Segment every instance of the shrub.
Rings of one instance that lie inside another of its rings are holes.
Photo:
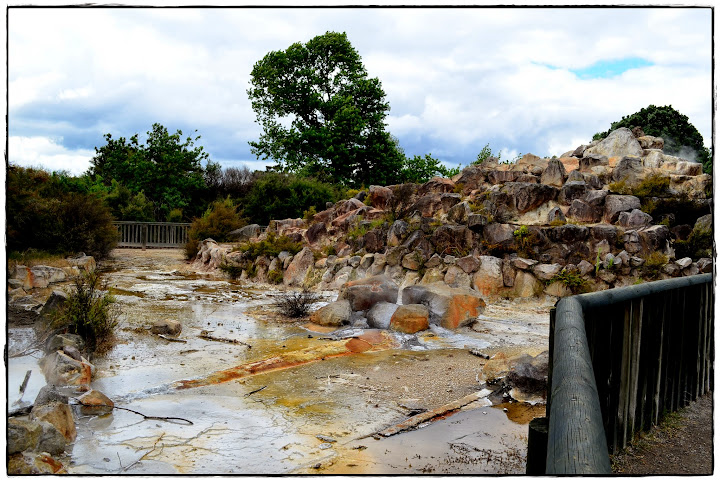
[[[233,279],[237,279],[241,274],[243,270],[243,267],[232,263],[225,262],[219,265],[219,269]]]
[[[79,335],[83,338],[91,350],[102,349],[112,340],[115,328],[118,323],[119,312],[116,306],[114,297],[106,292],[107,284],[102,280],[98,271],[91,271],[75,277],[72,282],[74,290],[69,293],[67,300],[54,316],[51,323],[51,328],[66,328],[71,333]]]
[[[670,178],[660,173],[653,173],[644,178],[633,191],[633,195],[640,197],[662,197],[668,195],[670,183]]]
[[[627,179],[622,179],[622,180],[614,182],[608,184],[608,188],[611,193],[624,195],[628,195],[632,194],[632,187],[628,184]]]
[[[196,218],[192,223],[188,231],[188,241],[185,247],[185,252],[186,258],[190,259],[197,254],[199,242],[204,239],[211,238],[218,242],[223,242],[229,240],[228,235],[232,231],[244,226],[248,223],[237,214],[237,209],[229,198],[222,201],[213,202],[201,218]]]
[[[694,229],[686,241],[676,240],[674,244],[677,258],[690,257],[694,259],[698,259],[704,257],[712,257],[712,251],[713,241],[712,230],[702,230]]]
[[[277,284],[275,285],[282,283],[284,278],[283,273],[281,270],[271,270],[270,272],[269,270],[267,277],[268,277],[268,281],[272,284]]]
[[[668,260],[667,256],[658,251],[654,251],[645,258],[645,262],[642,266],[642,273],[643,277],[647,278],[652,279],[656,278],[659,274],[662,267],[667,264]]]
[[[182,222],[183,218],[183,211],[180,209],[175,209],[171,210],[168,215],[166,220],[167,222],[178,223]]]
[[[588,292],[589,289],[587,281],[577,272],[564,269],[555,276],[547,283],[560,282],[568,288],[574,294],[578,294]]]
[[[305,224],[310,225],[313,220],[314,217],[317,213],[315,206],[310,206],[310,208],[303,212],[303,220],[307,223]]]
[[[319,295],[312,293],[306,289],[301,290],[303,291],[294,291],[281,295],[279,299],[275,301],[274,306],[278,312],[285,316],[292,318],[297,318],[306,316],[309,312],[311,305],[319,300]]]
[[[247,243],[240,246],[236,249],[242,252],[247,253],[247,257],[254,259],[261,256],[275,257],[281,252],[286,251],[293,255],[297,254],[303,247],[301,242],[295,242],[287,236],[277,236],[270,231],[265,239],[254,243]]]

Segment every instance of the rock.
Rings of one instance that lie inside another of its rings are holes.
[[[579,170],[583,173],[592,173],[595,167],[603,167],[609,165],[609,160],[607,156],[598,154],[589,154],[586,150],[582,157],[579,161]]]
[[[480,266],[480,261],[475,256],[470,255],[459,258],[456,262],[455,266],[456,265],[462,269],[465,273],[470,274],[476,271]]]
[[[522,270],[528,270],[538,263],[538,261],[530,259],[520,258],[522,257],[517,257],[512,261],[515,268]]]
[[[41,453],[25,452],[15,454],[8,457],[7,471],[8,475],[43,475],[68,474],[62,463],[56,460],[48,453]]]
[[[684,276],[688,276],[697,275],[700,273],[699,269],[695,263],[694,263],[682,270],[682,275]]]
[[[608,195],[605,199],[605,213],[604,218],[606,222],[613,224],[617,221],[621,212],[626,212],[635,209],[639,209],[641,205],[638,197],[630,195]]]
[[[447,217],[448,221],[454,222],[460,224],[466,224],[469,216],[473,213],[472,212],[469,204],[466,200],[453,206],[448,213]]]
[[[480,256],[480,265],[473,277],[473,286],[482,296],[493,296],[498,294],[505,286],[502,268],[503,263],[501,259],[491,256]]]
[[[399,289],[397,284],[391,279],[383,275],[379,275],[348,282],[342,286],[338,295],[338,300],[344,299],[348,300],[352,311],[366,311],[370,309],[378,302],[386,302],[393,303],[397,302]]]
[[[474,246],[473,234],[465,225],[442,225],[433,231],[430,241],[434,247],[434,251],[441,254],[460,252],[469,252]]]
[[[638,209],[634,209],[629,212],[620,212],[618,217],[617,224],[625,228],[632,229],[644,227],[650,225],[653,219],[650,215],[645,213]]]
[[[559,207],[554,207],[548,212],[547,220],[549,224],[558,223],[563,223],[567,222],[566,218],[562,211]]]
[[[365,270],[369,269],[374,262],[375,260],[375,255],[373,254],[366,254],[362,256],[361,261],[359,266],[360,268]]]
[[[488,219],[486,216],[479,214],[469,214],[467,221],[467,226],[474,232],[478,232],[482,231],[483,227],[488,224]]]
[[[313,224],[306,230],[305,235],[306,240],[311,244],[315,244],[323,238],[327,236],[327,229],[324,223],[318,223]]]
[[[643,164],[640,157],[625,156],[617,163],[612,172],[612,179],[616,182],[623,181],[627,181],[634,185],[638,181],[643,172]]]
[[[656,137],[644,135],[642,136],[636,137],[642,149],[657,149],[662,150],[664,147],[664,139],[660,137]]]
[[[586,260],[582,260],[577,266],[578,271],[581,276],[585,276],[589,274],[594,271],[594,267],[591,263]]]
[[[295,255],[285,271],[283,277],[283,284],[287,286],[301,286],[303,285],[308,272],[314,264],[314,258],[312,250],[308,247],[304,247],[299,253]]]
[[[165,319],[163,320],[158,320],[154,322],[151,328],[151,332],[155,334],[161,334],[173,336],[177,336],[182,330],[182,325],[179,321],[171,319]]]
[[[66,346],[72,346],[82,352],[85,348],[85,343],[81,336],[74,334],[57,334],[47,339],[45,346],[45,353],[52,353],[58,350],[62,350]]]
[[[602,263],[603,268],[608,270],[613,268],[616,267],[614,254],[610,253],[607,253],[604,258],[603,265]]]
[[[390,329],[408,334],[412,334],[429,328],[429,312],[427,307],[421,304],[407,304],[398,306],[391,318],[390,325]]]
[[[50,403],[57,403],[68,404],[69,400],[69,396],[60,391],[57,386],[53,385],[46,385],[41,388],[36,397],[33,404],[35,407]]]
[[[624,250],[623,250],[615,256],[615,264],[619,266],[630,266],[630,255]]]
[[[96,262],[93,256],[88,256],[83,253],[76,257],[71,258],[67,258],[66,260],[70,266],[76,267],[87,272],[93,272],[96,268]]]
[[[7,421],[7,453],[10,455],[24,451],[34,449],[37,445],[42,433],[42,427],[40,423],[14,417],[10,417]]]
[[[702,174],[702,164],[697,162],[679,161],[676,165],[675,173],[679,175],[698,176]]]
[[[354,268],[360,267],[359,266],[361,261],[361,257],[359,256],[353,256],[348,259],[348,265],[349,265]]]
[[[535,276],[528,272],[520,270],[518,270],[514,282],[514,296],[520,298],[526,298],[533,297],[541,293],[543,288],[542,285]]]
[[[363,202],[354,198],[352,198],[345,201],[341,202],[336,210],[337,216],[341,216],[348,213],[355,211],[361,208],[366,207]]]
[[[641,245],[645,253],[649,254],[650,253],[657,250],[664,251],[669,245],[671,239],[669,229],[663,225],[655,225],[637,231]]]
[[[84,393],[76,399],[81,404],[80,411],[83,414],[93,415],[111,413],[114,407],[114,402],[104,394],[96,390],[92,389]]]
[[[515,182],[509,182],[504,185],[502,192],[506,193],[510,196],[514,210],[521,214],[531,211],[556,198],[558,194],[558,188],[544,184],[538,184]]]
[[[565,225],[553,227],[545,231],[547,236],[552,242],[568,244],[581,241],[585,241],[589,236],[589,227],[572,224],[567,224]]]
[[[436,253],[431,256],[431,258],[426,262],[425,267],[428,268],[434,268],[439,266],[443,264],[443,259]]]
[[[45,303],[40,311],[40,316],[47,318],[59,309],[60,309],[64,306],[68,296],[64,291],[54,290],[49,297]]]
[[[591,206],[596,207],[603,207],[606,199],[609,193],[609,190],[589,190],[586,194],[582,200]]]
[[[508,224],[493,223],[485,226],[483,230],[483,236],[486,242],[491,245],[509,245],[513,244],[515,239],[513,233],[515,229],[514,227]]]
[[[433,177],[418,189],[418,195],[422,196],[431,193],[445,193],[452,192],[455,187],[455,183],[450,179],[439,177]]]
[[[51,424],[60,432],[67,442],[74,442],[77,434],[73,414],[69,405],[56,402],[52,402],[38,406],[34,406],[31,412],[31,420],[34,419],[45,421]]]
[[[388,207],[393,197],[393,193],[392,190],[386,187],[382,186],[371,185],[369,188],[369,192],[370,204],[374,207],[384,209]]]
[[[77,361],[82,361],[82,356],[80,352],[75,348],[71,346],[67,346],[63,347],[62,352],[66,355]]]
[[[596,223],[601,220],[603,211],[596,207],[594,207],[579,199],[573,199],[567,212],[568,217],[580,222],[589,223]]]
[[[58,350],[42,359],[41,364],[42,370],[48,384],[59,385],[85,385],[91,382],[94,367],[88,361],[77,361]]]
[[[686,258],[679,259],[674,262],[682,269],[684,269],[688,267],[692,264],[692,259],[689,257],[684,257]]]
[[[538,264],[533,266],[532,270],[536,277],[540,280],[546,281],[551,279],[562,270],[562,266],[559,264]]]
[[[313,312],[310,316],[310,322],[324,326],[340,326],[349,324],[352,313],[350,300],[342,299],[328,304]]]
[[[440,283],[436,284],[408,286],[402,292],[403,304],[424,304],[429,310],[429,323],[449,329],[455,329],[470,322],[483,312],[485,303],[477,292],[467,289],[452,288]]]
[[[367,322],[371,328],[382,329],[386,329],[390,328],[391,319],[398,306],[398,304],[382,301],[375,304],[367,313]]]
[[[387,239],[387,247],[395,247],[400,245],[407,234],[409,229],[409,227],[406,221],[398,220],[393,223],[388,232]]]
[[[708,273],[712,272],[713,264],[712,259],[708,258],[702,258],[697,261],[697,266],[699,270],[700,273]]]
[[[674,263],[669,263],[667,264],[661,268],[661,272],[671,277],[676,277],[680,276],[681,272],[681,267]]]
[[[542,184],[550,185],[560,187],[565,183],[567,176],[563,163],[556,159],[553,159],[548,162],[548,165],[543,172],[540,180]]]
[[[597,242],[595,243],[605,241],[609,245],[615,245],[618,240],[618,228],[614,226],[610,225],[599,224],[591,227],[590,230],[591,237]]]
[[[405,255],[402,260],[402,266],[407,269],[417,271],[422,267],[423,263],[423,258],[422,254],[418,251],[414,251]]]
[[[606,138],[602,140],[596,145],[585,150],[584,155],[597,154],[609,157],[626,156],[633,156],[640,157],[642,154],[642,148],[640,144],[629,129],[623,127],[611,132]]]
[[[629,265],[634,268],[640,267],[641,266],[645,263],[645,259],[635,256],[631,256],[629,260]]]
[[[452,207],[461,201],[461,197],[460,194],[448,193],[429,193],[419,198],[408,210],[410,212],[417,212],[423,217],[429,218],[448,213]]]
[[[454,288],[458,288],[469,289],[471,286],[471,276],[458,266],[456,265],[451,265],[448,269],[444,276],[443,280],[445,284],[449,286]]]
[[[394,247],[389,247],[386,252],[385,257],[386,264],[389,266],[398,266],[402,261],[403,256],[407,253],[407,249],[402,246],[398,246]]]
[[[510,369],[506,376],[505,381],[506,385],[513,388],[513,391],[519,391],[520,396],[513,395],[514,399],[535,396],[546,397],[546,390],[548,379],[549,352],[545,351],[532,358],[526,355],[514,357],[509,359]]]
[[[503,184],[507,182],[514,182],[519,180],[519,178],[522,174],[521,172],[511,171],[492,170],[487,173],[487,179],[490,183],[495,185],[499,184]]]
[[[49,284],[66,280],[67,276],[63,270],[58,268],[46,266],[34,266],[30,268],[24,266],[16,265],[13,277],[21,281],[23,289],[28,290],[35,288],[46,288]]]
[[[228,238],[229,237],[237,242],[247,242],[254,238],[258,237],[262,231],[261,227],[257,224],[250,224],[238,229],[232,231],[228,234]]]
[[[514,282],[516,275],[516,270],[513,266],[512,262],[507,260],[502,260],[502,271],[503,285],[506,287],[514,287]]]
[[[438,268],[428,268],[425,273],[420,282],[422,284],[431,284],[436,282],[440,282],[444,281],[445,275],[443,271]],[[468,280],[468,286],[469,284],[469,278]]]
[[[584,180],[579,181],[567,181],[562,187],[558,196],[558,202],[563,205],[569,205],[575,199],[582,198],[586,193],[588,189],[587,185]]]

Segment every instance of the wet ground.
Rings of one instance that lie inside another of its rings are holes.
[[[98,372],[92,385],[122,406],[150,416],[181,417],[193,423],[150,420],[122,409],[105,416],[78,416],[78,438],[66,462],[71,474],[279,474],[283,473],[382,474],[443,474],[524,473],[528,421],[544,414],[544,406],[517,403],[491,407],[485,398],[472,403],[442,419],[390,437],[377,439],[371,436],[422,411],[433,409],[481,390],[478,377],[485,360],[469,353],[470,348],[491,355],[497,352],[537,354],[547,348],[548,305],[537,301],[520,304],[504,301],[490,305],[475,324],[453,332],[437,328],[414,337],[377,331],[347,331],[342,337],[303,322],[289,322],[272,314],[270,306],[279,291],[191,273],[179,250],[147,250],[117,249],[110,260],[101,266],[123,311],[117,345],[104,355],[93,360]],[[23,400],[32,400],[44,382],[34,359],[28,356],[9,360],[10,404],[14,402],[12,387],[21,383],[27,369],[34,370]],[[187,342],[171,342],[151,334],[147,328],[157,319],[180,320],[184,329],[178,337]],[[10,352],[32,341],[32,328],[19,327],[10,329]],[[326,293],[325,302],[334,300],[335,293]]]

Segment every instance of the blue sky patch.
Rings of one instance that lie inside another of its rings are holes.
[[[618,76],[627,71],[633,69],[651,66],[655,64],[642,58],[634,57],[628,58],[609,60],[602,60],[591,65],[580,69],[570,69],[570,71],[583,80],[601,78],[610,78]]]

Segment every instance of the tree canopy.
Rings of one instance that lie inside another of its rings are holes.
[[[201,163],[209,157],[202,147],[194,144],[200,137],[182,139],[182,131],[178,130],[173,135],[162,125],[155,123],[147,134],[147,139],[144,145],[139,143],[137,133],[128,140],[123,137],[114,140],[109,133],[105,135],[106,145],[95,149],[96,154],[91,161],[91,166],[88,173],[93,179],[100,179],[106,186],[111,186],[113,179],[136,195],[142,193],[143,197],[135,199],[141,209],[145,209],[142,205],[148,202],[154,204],[157,218],[163,218],[174,209],[184,209],[197,201],[202,192],[206,187],[205,177],[220,167],[208,160],[206,170]]]
[[[259,158],[276,160],[278,170],[297,173],[347,185],[374,184],[386,185],[396,179],[404,161],[385,129],[385,120],[389,107],[379,79],[369,77],[358,53],[351,45],[345,33],[328,32],[305,43],[295,43],[283,51],[272,51],[255,64],[251,73],[251,88],[247,91],[258,121],[263,130],[259,140],[250,142],[252,152]]]
[[[632,128],[640,126],[647,135],[662,137],[665,142],[663,150],[668,154],[689,157],[695,156],[695,159],[703,164],[703,170],[707,173],[712,173],[712,156],[710,150],[704,147],[702,134],[689,122],[688,116],[682,114],[670,106],[657,107],[652,104],[638,112],[624,117],[620,120],[612,123],[608,131],[594,134],[593,139],[600,139],[606,137],[612,131],[622,127]]]

